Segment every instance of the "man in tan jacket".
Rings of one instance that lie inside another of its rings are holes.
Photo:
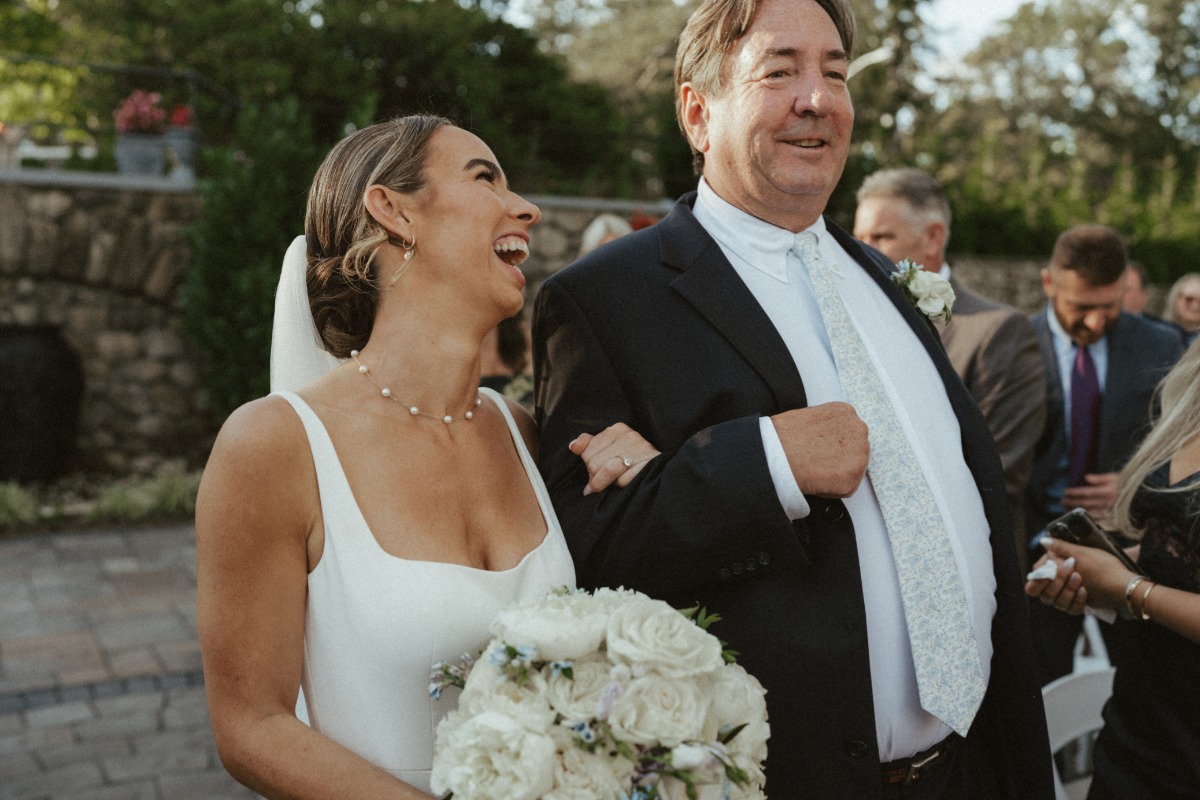
[[[929,174],[917,169],[887,169],[869,176],[859,190],[853,236],[879,249],[892,261],[910,260],[949,279],[956,295],[952,318],[939,332],[951,362],[980,408],[1001,456],[1019,560],[1024,570],[1029,564],[1028,533],[1024,524],[1024,494],[1030,475],[1034,449],[1043,428],[1046,411],[1046,390],[1042,361],[1034,331],[1023,312],[974,293],[952,275],[944,257],[950,231],[951,211],[941,186]]]

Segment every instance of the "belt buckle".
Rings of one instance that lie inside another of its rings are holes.
[[[938,759],[944,752],[944,748],[939,748],[921,760],[911,762],[906,775],[902,782],[902,785],[909,785],[920,780],[922,774],[921,770],[926,766]]]

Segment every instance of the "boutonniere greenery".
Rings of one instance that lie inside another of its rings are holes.
[[[927,271],[921,266],[906,258],[897,263],[897,272],[893,273],[892,279],[910,301],[933,322],[949,323],[952,313],[951,309],[955,298],[955,294],[949,282],[936,272]]]

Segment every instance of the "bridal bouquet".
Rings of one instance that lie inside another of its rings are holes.
[[[716,618],[696,609],[684,612],[632,590],[599,589],[593,594],[565,589],[503,611],[491,628],[495,637],[477,660],[435,664],[429,692],[437,698],[449,685],[463,686],[458,707],[438,725],[431,781],[434,791],[461,800],[644,800],[712,797],[727,800],[763,798],[763,764],[769,732],[763,686],[723,652],[721,643],[704,629]]]

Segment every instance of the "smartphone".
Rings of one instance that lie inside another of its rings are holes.
[[[1045,529],[1049,536],[1075,544],[1098,548],[1116,557],[1129,570],[1140,575],[1144,573],[1114,539],[1110,533],[1099,526],[1083,508],[1076,508],[1050,522]]]

